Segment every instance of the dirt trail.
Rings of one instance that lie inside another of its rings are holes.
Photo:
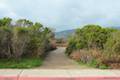
[[[40,67],[38,68],[43,69],[87,69],[89,68],[83,65],[80,65],[76,62],[68,58],[65,54],[65,47],[59,47],[55,50],[50,52],[49,55],[48,55],[43,63],[44,64]]]

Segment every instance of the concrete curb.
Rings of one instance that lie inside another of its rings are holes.
[[[16,70],[18,69],[13,70],[9,69],[2,69],[4,70],[0,70],[0,80],[120,80],[120,70],[104,70],[92,69],[78,70],[80,69],[76,70],[78,69],[74,70],[58,70],[60,69],[56,70],[44,69],[45,70],[41,69],[22,69]]]

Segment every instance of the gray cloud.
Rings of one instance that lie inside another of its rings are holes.
[[[0,17],[8,16],[16,19],[21,18],[27,18],[33,21],[39,21],[45,25],[48,26],[56,28],[57,31],[68,29],[76,28],[83,25],[90,24],[97,24],[105,26],[118,26],[120,25],[119,20],[120,22],[119,16],[120,18],[120,4],[119,6],[120,1],[118,0],[1,0],[0,3],[0,13],[1,13]]]

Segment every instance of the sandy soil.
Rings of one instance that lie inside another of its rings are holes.
[[[84,65],[81,65],[74,61],[68,58],[65,54],[65,47],[59,47],[55,50],[50,52],[49,55],[48,55],[43,63],[44,64],[40,67],[38,68],[43,69],[88,69],[88,67]]]

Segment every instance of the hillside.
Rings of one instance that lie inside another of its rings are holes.
[[[55,35],[56,38],[64,38],[65,39],[74,34],[75,30],[76,29],[71,29],[73,30],[67,30],[59,32],[56,32]]]
[[[120,27],[118,26],[112,28],[116,29],[120,29]]]

